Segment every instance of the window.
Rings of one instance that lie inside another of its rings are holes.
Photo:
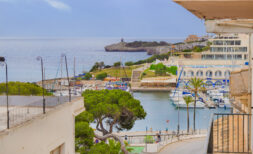
[[[206,72],[206,77],[207,77],[211,78],[212,76],[212,70],[211,72],[210,70]]]
[[[205,59],[214,59],[214,55],[205,55]]]
[[[230,60],[232,59],[232,55],[227,55],[227,59]]]
[[[239,51],[242,52],[247,52],[247,47],[239,47]]]
[[[194,72],[191,70],[189,70],[187,74],[188,77],[193,77],[194,76]]]
[[[218,60],[224,60],[225,59],[225,55],[215,55],[215,59]]]
[[[197,70],[196,76],[198,77],[202,77],[203,75],[203,71],[199,70],[198,72]]]
[[[184,78],[186,76],[186,72],[184,70],[183,74]]]
[[[235,41],[235,45],[241,45],[241,41]]]
[[[219,70],[215,72],[215,76],[217,77],[221,77],[222,76],[222,72]]]
[[[242,55],[235,55],[235,58],[233,59],[241,60],[242,59]]]
[[[224,75],[227,79],[230,75],[230,72],[231,71],[227,70],[224,72]]]
[[[213,41],[213,44],[216,45],[223,45],[223,41],[217,40],[218,41]]]

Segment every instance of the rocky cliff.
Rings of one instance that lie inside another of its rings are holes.
[[[136,52],[140,51],[142,52],[146,52],[147,49],[144,47],[127,47],[126,44],[128,44],[124,42],[120,42],[120,43],[109,45],[105,47],[105,50],[109,52],[120,51],[125,52],[123,51],[127,52],[129,51]]]
[[[196,46],[205,46],[207,45],[207,41],[202,41],[204,42],[198,42],[184,43],[184,42],[172,45],[172,44],[165,45],[161,46],[151,46],[145,47],[141,46],[135,47],[130,47],[126,45],[129,43],[123,42],[118,43],[110,45],[109,45],[105,47],[105,51],[110,52],[148,52],[146,53],[150,55],[157,54],[166,53],[173,49],[176,50],[181,51],[187,49],[191,49],[195,47]]]

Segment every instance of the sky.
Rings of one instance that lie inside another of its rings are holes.
[[[205,35],[204,21],[202,21],[180,6],[170,0],[0,0],[0,37],[72,37],[149,37],[160,38],[162,37],[177,38],[185,37],[190,34]]]

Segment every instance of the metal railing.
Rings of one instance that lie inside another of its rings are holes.
[[[217,114],[217,113],[212,116],[210,123],[206,146],[207,144],[206,150],[207,154],[216,153],[250,153],[251,151],[250,142],[251,138],[250,135],[251,115],[249,114],[237,114],[221,113]]]
[[[41,96],[10,96],[9,99],[9,124],[10,128],[29,120],[41,114],[43,114],[43,100]],[[53,109],[57,106],[61,104],[63,104],[69,101],[68,97],[63,96],[59,97],[49,96],[50,97],[45,97],[46,108],[46,112],[47,112]],[[8,119],[7,116],[7,110],[5,98],[4,96],[0,96],[0,131],[1,131],[7,128]]]

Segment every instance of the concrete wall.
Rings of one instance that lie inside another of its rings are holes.
[[[0,132],[0,154],[50,154],[51,151],[58,147],[62,145],[62,149],[61,154],[75,154],[74,142],[74,138],[75,132],[74,133],[75,120],[75,116],[83,110],[83,98],[78,98],[71,102],[57,106],[55,109],[50,111],[43,115],[40,115],[31,120],[24,123],[8,130]]]

